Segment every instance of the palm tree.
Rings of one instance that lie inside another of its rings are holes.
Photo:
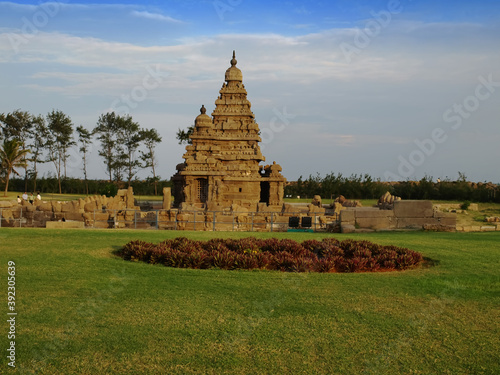
[[[4,140],[2,147],[0,149],[0,167],[4,170],[5,176],[6,185],[5,186],[4,197],[8,196],[7,195],[9,180],[11,173],[19,175],[15,168],[25,168],[27,164],[26,161],[26,156],[29,152],[29,150],[23,148],[22,144],[23,143],[16,139],[10,140]]]

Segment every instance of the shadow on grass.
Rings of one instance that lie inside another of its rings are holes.
[[[441,265],[440,264],[440,260],[433,259],[428,257],[423,257],[424,260],[422,264],[422,268],[429,268],[433,267]]]
[[[112,249],[111,254],[117,257],[123,258],[121,256],[121,251],[123,250],[123,246],[113,246],[113,251]]]

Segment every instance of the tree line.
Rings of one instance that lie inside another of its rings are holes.
[[[285,188],[285,196],[311,198],[315,195],[320,195],[324,200],[333,199],[341,195],[349,199],[378,199],[387,191],[396,196],[406,199],[450,200],[457,201],[492,202],[500,203],[500,185],[491,183],[477,183],[469,182],[464,174],[459,172],[459,178],[454,181],[447,178],[443,181],[434,181],[432,177],[426,176],[417,181],[384,182],[379,179],[375,180],[367,174],[359,175],[344,176],[340,173],[336,175],[332,172],[323,177],[318,174],[305,179],[301,176],[296,182],[289,183]]]
[[[38,170],[40,163],[51,163],[57,180],[59,194],[63,191],[63,181],[68,180],[67,169],[70,147],[77,146],[82,159],[82,170],[86,189],[85,193],[89,194],[89,185],[87,165],[89,152],[95,137],[100,143],[99,154],[103,159],[110,182],[118,186],[125,182],[130,186],[139,169],[148,168],[151,172],[150,180],[154,187],[154,193],[157,194],[158,182],[160,178],[156,173],[157,162],[155,148],[162,140],[156,129],[143,128],[128,115],[121,116],[112,111],[100,116],[92,130],[87,129],[81,125],[75,127],[70,117],[60,110],[53,110],[46,115],[35,115],[18,109],[10,113],[0,113],[0,176],[5,184],[5,196],[8,190],[11,175],[20,176],[23,169],[24,171],[24,191],[28,191],[28,182],[33,191],[37,190]]]

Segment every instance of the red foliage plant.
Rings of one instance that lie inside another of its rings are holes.
[[[140,261],[152,264],[161,264],[169,267],[203,269],[216,268],[228,270],[243,269],[258,269],[275,270],[287,272],[367,272],[401,270],[417,267],[424,261],[420,253],[404,248],[393,246],[384,246],[365,241],[357,241],[350,239],[339,241],[334,238],[326,238],[321,241],[315,240],[307,240],[299,243],[290,239],[259,239],[250,237],[237,240],[233,239],[213,239],[205,242],[190,240],[184,236],[154,244],[143,241],[132,241],[126,244],[118,253],[123,259],[133,261]]]

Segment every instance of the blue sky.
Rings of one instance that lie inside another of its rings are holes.
[[[500,134],[500,1],[260,1],[240,0],[180,1],[108,1],[104,3],[77,1],[46,3],[38,1],[0,2],[0,112],[10,112],[19,108],[37,114],[45,114],[55,108],[68,114],[76,125],[93,128],[100,114],[113,110],[129,114],[144,127],[156,127],[164,139],[159,149],[161,177],[168,178],[175,172],[175,165],[182,162],[183,146],[177,145],[174,132],[191,124],[203,103],[211,113],[234,48],[263,138],[262,147],[267,163],[278,162],[289,180],[317,173],[367,174],[383,179],[457,178],[459,170],[472,180],[500,182],[498,167]],[[105,178],[96,143],[91,164],[92,177]],[[69,170],[72,176],[81,176],[81,161],[75,148]]]

